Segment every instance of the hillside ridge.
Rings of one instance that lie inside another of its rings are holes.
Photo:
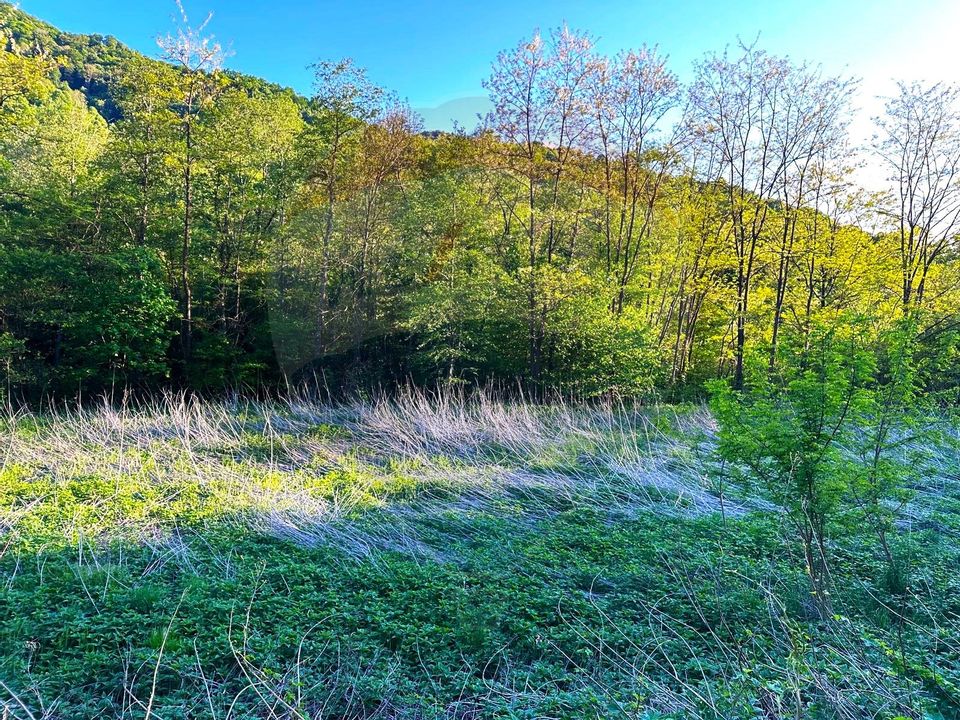
[[[65,31],[6,2],[0,2],[0,46],[7,52],[23,55],[51,57],[59,67],[60,81],[71,89],[83,93],[91,107],[95,108],[109,123],[118,120],[120,115],[113,92],[118,79],[131,63],[140,62],[163,64],[163,61],[132,49],[113,35],[76,33]],[[307,100],[291,89],[247,73],[224,69],[224,73],[235,86],[242,87],[251,95],[286,94],[302,106]]]

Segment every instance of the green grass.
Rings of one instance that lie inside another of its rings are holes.
[[[195,438],[174,432],[186,417],[153,409],[116,418],[100,414],[12,423],[0,484],[0,706],[12,718],[619,718],[950,718],[960,706],[960,543],[933,522],[895,538],[902,574],[891,577],[872,538],[853,532],[835,536],[835,618],[821,621],[813,610],[800,559],[776,512],[737,496],[742,510],[724,517],[687,491],[688,471],[704,439],[684,417],[670,422],[670,433],[643,447],[650,477],[663,484],[667,467],[676,469],[667,491],[643,494],[628,469],[641,459],[622,439],[650,430],[632,410],[629,421],[546,412],[542,437],[526,424],[527,450],[511,435],[458,441],[394,408],[395,431],[382,425],[375,409],[204,408]],[[463,414],[443,417],[449,428],[471,425]],[[956,499],[945,497],[937,512],[948,515]]]

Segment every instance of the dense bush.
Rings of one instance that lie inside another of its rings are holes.
[[[6,290],[0,306],[7,319],[2,361],[8,369],[12,383],[68,393],[81,388],[100,389],[114,384],[134,386],[164,378],[168,370],[165,360],[175,308],[164,287],[162,273],[156,257],[149,251],[134,249],[94,256],[21,249],[0,255],[0,284]]]

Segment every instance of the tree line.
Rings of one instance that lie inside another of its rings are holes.
[[[1,5],[6,46],[0,56],[0,355],[8,395],[98,392],[110,387],[269,388],[307,379],[345,390],[404,381],[462,383],[505,382],[590,396],[608,394],[692,397],[717,376],[743,388],[752,363],[772,370],[832,324],[853,324],[873,343],[910,320],[927,384],[945,390],[955,384],[960,188],[960,108],[956,86],[901,84],[875,123],[875,137],[867,147],[855,147],[848,130],[856,82],[742,44],[702,58],[685,87],[656,47],[602,56],[590,36],[562,27],[499,53],[485,82],[493,108],[474,131],[428,133],[404,101],[374,84],[349,60],[315,64],[313,93],[305,97],[222,70],[223,49],[187,20],[160,42],[160,61],[129,53],[84,86],[84,72],[30,38],[28,17]],[[863,162],[882,169],[887,186],[869,191],[856,184]]]

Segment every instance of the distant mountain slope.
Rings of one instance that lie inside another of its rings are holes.
[[[114,37],[97,34],[88,35],[65,32],[48,23],[33,17],[7,2],[0,2],[0,50],[27,55],[45,55],[55,60],[60,69],[60,80],[71,88],[82,92],[93,106],[109,121],[117,120],[120,114],[111,93],[117,79],[132,62],[143,59],[153,62],[162,62],[146,56],[126,46]],[[226,75],[252,95],[287,94],[302,105],[307,101],[290,89],[252,76],[227,70]]]

